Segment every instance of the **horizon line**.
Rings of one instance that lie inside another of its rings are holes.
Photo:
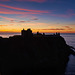
[[[6,35],[7,33],[9,34],[12,33],[10,34],[15,33],[22,33],[20,32],[15,32],[5,31],[1,31],[0,34],[4,33],[3,34],[5,33]],[[57,32],[38,32],[40,33],[57,33]],[[74,33],[75,35],[75,32],[58,32],[60,33]],[[33,33],[37,33],[38,31],[36,32],[31,32]]]

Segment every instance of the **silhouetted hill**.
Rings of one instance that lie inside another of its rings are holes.
[[[8,38],[0,38],[0,67],[1,65],[0,70],[2,74],[3,75],[44,75],[42,74],[49,75],[47,74],[56,75],[63,75],[65,72],[67,64],[69,60],[69,55],[71,54],[75,54],[71,49],[70,46],[67,45],[63,37],[55,35],[31,35],[31,38],[28,34],[28,37],[22,36],[14,36],[7,39]]]

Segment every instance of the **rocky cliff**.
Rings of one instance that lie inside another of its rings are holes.
[[[33,36],[29,38],[27,37],[17,36],[11,37],[7,39],[8,38],[0,38],[0,64],[1,68],[0,66],[0,71],[2,75],[44,75],[42,74],[49,75],[47,74],[52,75],[63,75],[65,72],[67,65],[67,64],[69,60],[69,55],[72,54],[74,55],[75,54],[73,50],[67,45],[63,37],[54,35],[52,36]]]

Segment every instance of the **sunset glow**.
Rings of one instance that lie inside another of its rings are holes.
[[[73,0],[65,0],[67,1],[63,0],[0,0],[0,33],[7,32],[5,33],[11,32],[9,33],[15,32],[13,33],[20,32],[24,27],[24,29],[31,28],[33,32],[37,32],[38,31],[44,33],[42,32],[47,33],[53,33],[57,32],[64,33],[75,33],[75,1]]]

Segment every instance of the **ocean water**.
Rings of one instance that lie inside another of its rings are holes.
[[[9,38],[11,36],[18,35],[22,35],[19,33],[0,33],[0,36],[4,38]]]
[[[67,66],[66,75],[75,75],[75,56],[71,55],[68,57],[70,58]],[[68,45],[75,47],[75,33],[61,33],[61,35],[65,40]],[[9,38],[7,37],[15,35],[20,35],[20,33],[6,33],[8,34],[4,33],[0,33],[0,37],[1,36],[5,38]],[[50,34],[49,32],[48,34]]]
[[[69,61],[67,66],[66,75],[75,75],[75,56],[71,55],[69,57]],[[65,34],[61,34],[62,38],[63,36],[64,38],[65,39],[67,44],[74,47],[75,49],[75,33],[71,34],[73,33],[69,33]]]

